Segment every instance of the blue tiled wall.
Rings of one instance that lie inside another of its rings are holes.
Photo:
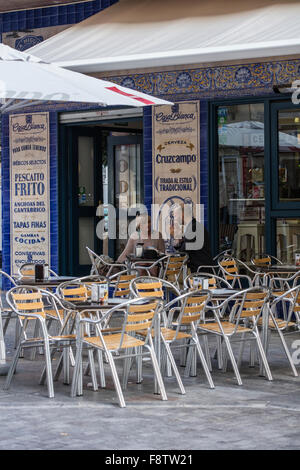
[[[81,21],[94,14],[116,3],[119,0],[92,0],[94,1],[63,5],[53,7],[41,8],[1,13],[0,16],[0,33],[3,33],[13,31],[19,31],[25,29],[42,28],[52,26],[74,24]]]
[[[59,241],[58,234],[58,196],[57,151],[57,136],[58,132],[57,119],[57,112],[49,112],[50,162],[50,230],[51,238],[50,242],[51,262],[51,268],[58,272],[58,265],[59,261],[58,254],[58,245]],[[9,119],[8,115],[4,115],[2,119],[2,208],[2,268],[5,272],[10,273],[10,163],[9,140]],[[9,287],[7,283],[3,282],[3,289]]]

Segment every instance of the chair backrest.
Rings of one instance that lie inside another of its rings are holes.
[[[188,256],[187,255],[183,255],[177,254],[179,255],[172,254],[166,259],[162,276],[162,278],[170,282],[174,282],[178,283],[179,278],[184,269],[186,265],[188,260]]]
[[[202,294],[198,291],[197,293],[192,293],[187,296],[184,300],[182,310],[182,314],[178,321],[183,324],[197,323],[201,320],[201,316],[209,298],[208,294]]]
[[[125,336],[128,334],[133,337],[129,348],[139,344],[135,344],[134,339],[135,333],[148,331],[149,334],[152,329],[154,320],[160,306],[160,302],[156,298],[142,299],[137,298],[129,300],[127,303],[122,304],[122,312],[126,308],[124,319],[120,328],[114,328],[114,333],[109,333],[109,339],[113,339],[115,333],[120,335],[119,343],[114,350],[117,351],[124,346]],[[97,330],[102,341],[106,331],[102,331],[98,323]],[[111,318],[111,312],[119,309],[115,307],[105,314]],[[105,341],[101,342],[105,345]]]
[[[158,297],[164,299],[163,286],[161,281],[149,281],[147,282],[136,282],[135,284],[135,288],[136,294],[140,297]]]
[[[66,284],[65,282],[64,286],[60,287],[58,290],[59,293],[62,297],[65,300],[72,303],[81,302],[86,302],[90,296],[90,293],[87,286],[83,284],[76,284],[72,283]]]
[[[234,277],[230,274],[238,275],[239,273],[237,264],[235,259],[233,258],[226,258],[220,261],[219,260],[219,265],[225,276],[224,276],[227,281],[230,280],[234,280]]]
[[[35,264],[31,263],[28,263],[24,264],[18,268],[18,274],[22,277],[29,277],[31,278],[35,276]]]
[[[234,323],[239,324],[240,319],[251,318],[255,317],[255,326],[258,320],[262,313],[262,310],[267,301],[269,297],[269,293],[267,289],[255,289],[251,288],[244,291],[243,298],[237,301],[236,308],[232,308],[229,320]]]
[[[13,287],[7,294],[7,300],[9,304],[18,315],[28,319],[40,317],[45,318],[45,308],[43,300],[43,296],[42,292],[35,288],[29,289],[22,288],[18,287]]]
[[[277,258],[271,255],[267,254],[261,254],[261,255],[254,257],[251,260],[251,264],[258,266],[267,266],[272,264],[272,260],[273,261],[278,264],[282,264],[282,262]]]
[[[169,328],[175,329],[175,334],[172,339],[174,342],[177,338],[178,334],[183,326],[186,330],[188,327],[196,333],[196,328],[201,319],[204,319],[206,306],[210,299],[210,295],[208,291],[198,291],[188,292],[181,295],[166,305],[165,309],[170,312],[167,316],[168,321],[167,324]],[[175,318],[175,312],[178,312],[177,316]],[[173,307],[174,310],[172,314]]]
[[[120,274],[117,279],[116,282],[114,290],[113,297],[129,297],[131,292],[130,289],[130,282],[137,277],[136,274]]]
[[[18,273],[20,277],[28,277],[30,278],[35,277],[35,263],[26,263],[24,264],[18,268]],[[53,270],[49,268],[49,274],[50,274],[55,277],[58,277],[58,274]]]

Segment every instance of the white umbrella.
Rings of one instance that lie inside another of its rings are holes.
[[[219,128],[219,139],[220,145],[232,147],[260,148],[264,147],[264,124],[258,121],[244,121],[228,124],[226,124]],[[283,132],[279,132],[279,147],[280,151],[290,151],[293,149],[300,149],[300,144],[296,136]]]
[[[76,72],[71,71],[43,61],[36,57],[26,53],[15,50],[6,45],[0,44],[0,99],[10,99],[2,106],[2,110],[7,109],[12,109],[12,100],[28,100],[68,102],[96,103],[102,106],[130,106],[139,107],[151,105],[174,104],[167,101],[124,87],[115,84],[111,82],[92,77]]]
[[[43,61],[36,57],[26,53],[15,50],[6,45],[0,44],[0,99],[2,103],[0,112],[7,111],[46,101],[67,102],[96,103],[102,106],[127,106],[140,107],[151,105],[173,104],[173,103],[133,90],[115,84],[111,82],[98,79],[62,68]],[[2,325],[0,317],[0,375],[7,372],[5,365],[5,348]]]

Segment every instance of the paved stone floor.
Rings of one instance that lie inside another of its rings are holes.
[[[0,414],[1,418],[0,449],[66,450],[77,449],[127,450],[140,449],[158,450],[173,449],[185,450],[218,449],[299,449],[300,413],[300,377],[293,378],[278,341],[275,337],[270,348],[270,364],[275,381],[269,382],[258,374],[258,367],[249,368],[247,353],[241,369],[243,386],[238,386],[230,366],[226,373],[219,371],[213,361],[213,378],[216,386],[214,390],[209,389],[199,364],[198,375],[184,380],[186,396],[179,395],[174,378],[165,379],[168,401],[164,402],[153,393],[151,369],[148,363],[144,369],[144,381],[142,385],[136,385],[134,370],[125,397],[127,408],[119,408],[108,368],[107,373],[107,388],[94,392],[89,388],[90,377],[84,377],[84,396],[71,399],[69,386],[63,385],[60,380],[55,383],[55,399],[48,399],[46,387],[38,384],[44,356],[38,355],[35,361],[21,358],[9,392],[2,389],[6,377],[0,377]],[[8,362],[13,354],[13,321],[6,338]],[[300,336],[295,334],[288,338],[289,344]]]

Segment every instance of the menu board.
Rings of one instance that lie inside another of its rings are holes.
[[[49,157],[49,113],[44,113],[23,114],[11,115],[9,119],[10,145],[10,200],[11,274],[17,274],[18,268],[25,263],[50,264],[50,190]]]
[[[175,203],[184,203],[192,205],[194,216],[196,211],[196,204],[200,204],[200,132],[199,113],[200,103],[196,101],[183,101],[172,106],[166,105],[154,107],[152,113],[152,127],[153,137],[152,141],[153,189],[153,198],[156,226],[164,234],[164,228],[162,224],[167,224],[168,207]]]

